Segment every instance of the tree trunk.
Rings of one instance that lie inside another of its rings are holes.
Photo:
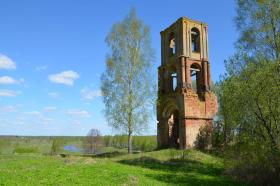
[[[128,134],[128,153],[132,153],[132,135],[130,131]]]

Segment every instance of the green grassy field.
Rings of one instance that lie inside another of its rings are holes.
[[[0,185],[243,185],[223,175],[224,167],[222,160],[214,156],[193,150],[184,151],[168,149],[170,150],[164,150],[142,153],[128,155],[123,152],[111,153],[111,157],[91,157],[71,156],[64,158],[57,156],[45,156],[37,154],[13,155],[0,155]]]

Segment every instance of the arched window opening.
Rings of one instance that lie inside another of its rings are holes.
[[[200,34],[198,29],[194,27],[194,28],[191,29],[191,36],[192,48],[192,52],[200,52]]]
[[[173,91],[175,91],[177,87],[177,73],[173,73],[171,74],[172,80],[172,87]]]
[[[179,113],[176,109],[170,116],[168,120],[168,125],[169,131],[168,129],[169,135],[169,145],[172,147],[176,147],[178,148],[180,143],[179,138]]]
[[[176,53],[176,48],[175,37],[173,33],[170,34],[169,43],[169,55],[172,56]]]
[[[197,93],[201,92],[201,69],[199,65],[197,64],[192,64],[190,69],[191,73],[190,71],[192,82],[192,87],[193,91],[195,91]]]
[[[196,72],[194,71],[195,72],[191,72],[192,85],[191,85],[193,90],[196,92],[197,92],[197,89],[196,82],[197,84],[196,79]]]

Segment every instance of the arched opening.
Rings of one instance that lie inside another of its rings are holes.
[[[191,29],[191,38],[192,48],[192,52],[200,52],[200,34],[198,29],[194,27],[194,28]]]
[[[175,55],[176,51],[176,48],[175,37],[174,33],[171,33],[169,39],[169,56],[171,56]]]
[[[171,93],[175,91],[176,91],[177,87],[177,83],[178,83],[176,66],[174,65],[170,66],[169,67],[167,76],[168,82],[168,92]]]
[[[191,73],[190,71],[192,82],[192,87],[193,91],[195,91],[197,93],[201,92],[201,83],[202,79],[201,72],[201,68],[199,64],[195,63],[191,65],[190,69]]]
[[[172,80],[172,87],[173,91],[175,91],[177,87],[177,73],[173,73],[171,74]]]
[[[179,136],[180,130],[180,114],[176,99],[172,98],[167,98],[163,103],[162,118],[164,118],[164,123],[163,132],[165,144],[166,146],[173,147],[177,148],[180,147],[180,140]]]
[[[169,131],[168,129],[169,134],[168,132],[169,138],[169,144],[172,148],[173,147],[179,148],[180,144],[179,135],[179,114],[178,110],[174,110],[170,116],[168,120],[168,127]]]

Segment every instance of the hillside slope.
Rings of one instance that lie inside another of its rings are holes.
[[[107,154],[107,157],[98,157],[94,158],[86,157],[72,156],[64,158],[58,157],[43,156],[34,154],[24,155],[0,156],[0,185],[158,185],[244,185],[228,178],[223,175],[223,164],[221,159],[198,151],[192,150],[184,151],[168,149],[169,150],[163,150],[144,153],[133,154],[129,155],[117,152]]]

